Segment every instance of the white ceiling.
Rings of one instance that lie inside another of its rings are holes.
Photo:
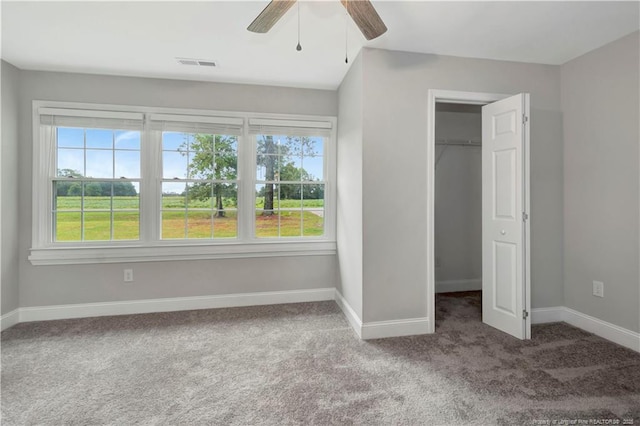
[[[639,29],[639,3],[635,1],[621,2],[564,1],[542,2],[488,2],[372,1],[388,28],[388,33],[368,43],[351,20],[345,20],[344,9],[337,0],[301,1],[302,52],[297,52],[297,10],[295,5],[268,34],[252,34],[245,29],[268,1],[132,2],[14,2],[2,1],[2,58],[22,69],[77,72],[334,89],[339,85],[349,66],[345,62],[345,31],[347,31],[349,57],[354,59],[362,46],[414,52],[551,64],[560,64]],[[215,69],[177,65],[176,57],[216,60],[220,64]]]

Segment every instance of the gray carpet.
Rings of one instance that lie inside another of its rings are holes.
[[[563,323],[534,326],[532,341],[521,342],[481,323],[479,293],[438,295],[437,334],[359,342],[334,302],[327,302],[82,319],[20,324],[2,333],[2,424],[84,425],[97,424],[218,424],[222,425],[341,424],[447,425],[460,424],[544,424],[542,420],[581,420],[632,419],[640,425],[640,355]]]

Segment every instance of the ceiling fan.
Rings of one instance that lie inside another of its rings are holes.
[[[386,32],[387,28],[382,20],[369,0],[340,0],[342,4],[367,40],[375,39]],[[263,33],[268,32],[283,15],[295,4],[297,0],[272,0],[247,28],[250,32]]]

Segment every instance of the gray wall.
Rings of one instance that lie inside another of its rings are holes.
[[[532,304],[534,308],[563,305],[562,236],[563,209],[562,166],[562,117],[560,109],[560,70],[558,66],[550,66],[365,49],[363,53],[364,89],[363,177],[364,275],[364,321],[378,321],[427,316],[426,275],[426,226],[427,98],[429,89],[441,89],[512,94],[531,92],[531,188]]]
[[[562,81],[562,103],[564,114],[564,183],[565,197],[564,258],[565,306],[636,332],[640,330],[639,219],[639,185],[640,105],[639,92],[640,33],[637,32],[564,64],[561,69]],[[604,281],[604,299],[592,296],[592,280]]]
[[[31,241],[31,209],[32,153],[31,100],[75,101],[80,102],[256,112],[337,115],[337,95],[335,91],[328,91],[168,80],[30,71],[21,71],[22,86],[19,123],[19,173],[18,177],[20,196],[19,244],[20,278],[20,307],[63,304],[236,293],[335,287],[336,256],[306,256],[286,258],[239,259],[203,261],[190,261],[64,266],[32,266],[27,259]],[[126,287],[122,281],[123,267],[134,267],[135,283]]]
[[[435,221],[434,226],[436,266],[435,273],[437,285],[444,285],[443,291],[446,291],[446,282],[461,280],[478,280],[475,289],[481,289],[482,269],[482,166],[481,147],[451,145],[447,146],[436,146],[436,156],[438,160],[435,171]],[[475,113],[442,111],[436,110],[436,119],[435,128],[436,140],[467,140],[482,141],[482,117],[480,112]]]
[[[338,90],[339,101],[338,132],[338,171],[337,236],[339,268],[338,290],[362,320],[363,264],[362,194],[363,104],[363,79],[362,56],[358,55]]]
[[[1,274],[1,305],[0,316],[19,308],[18,241],[18,125],[18,114],[19,70],[5,61],[1,61],[2,124],[1,163],[1,187],[0,191],[2,195],[1,208]]]

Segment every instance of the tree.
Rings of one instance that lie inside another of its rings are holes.
[[[69,185],[68,186],[68,190],[66,194],[63,195],[74,196],[81,196],[82,194],[82,187],[80,183],[74,182]],[[60,192],[59,195],[61,195]]]
[[[81,187],[78,183],[66,181],[58,181],[56,184],[56,191],[58,196],[77,195],[82,195]],[[79,171],[71,169],[57,169],[57,176],[61,177],[70,178],[79,178],[83,177]],[[70,194],[69,191],[75,184],[81,190],[76,194]]]
[[[86,196],[99,196],[103,195],[102,190],[102,188],[100,184],[96,182],[90,182],[85,185],[85,189],[84,194]]]
[[[190,154],[189,172],[188,177],[192,179],[198,179],[212,181],[236,180],[237,174],[237,136],[201,134],[195,134],[189,146],[189,141],[185,140],[179,150],[185,156]],[[216,217],[225,217],[223,198],[230,198],[235,200],[237,197],[234,185],[220,182],[198,182],[190,185],[188,189],[188,199],[205,201],[215,196],[215,203]]]
[[[131,182],[113,182],[113,196],[136,196],[137,194],[136,190],[134,186]],[[110,195],[111,193],[110,183],[104,182],[102,185],[103,191],[103,195]]]
[[[131,182],[108,182],[89,182],[85,187],[85,195],[90,196],[111,196],[113,191],[113,196],[136,196],[137,192],[134,186]],[[61,177],[78,179],[79,182],[68,181],[56,181],[56,190],[58,196],[82,196],[82,186],[81,179],[85,177],[77,170],[69,169],[58,169],[57,175]]]
[[[272,135],[262,135],[258,142],[257,161],[258,165],[264,165],[266,170],[265,175],[265,181],[274,181],[276,176],[277,162],[278,158],[277,153],[277,146]],[[263,216],[269,216],[273,215],[274,203],[274,187],[273,183],[265,183],[264,198]]]

